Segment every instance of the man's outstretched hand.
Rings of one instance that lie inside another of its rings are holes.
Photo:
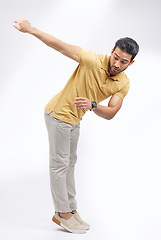
[[[13,25],[16,29],[22,32],[26,33],[30,33],[32,29],[32,27],[30,23],[29,23],[27,19],[23,18],[19,18],[15,20],[14,19],[14,23],[17,23]]]
[[[90,110],[92,107],[91,101],[87,98],[80,97],[76,97],[75,100],[74,104],[75,104],[78,109],[81,109]]]

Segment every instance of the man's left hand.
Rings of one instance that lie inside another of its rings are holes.
[[[76,97],[75,100],[74,104],[75,104],[78,109],[82,109],[89,110],[92,108],[92,104],[90,100],[87,98],[80,97]]]

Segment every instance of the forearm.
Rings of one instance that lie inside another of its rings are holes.
[[[60,52],[61,52],[65,43],[64,43],[60,40],[52,36],[37,29],[33,27],[29,30],[29,32],[28,33],[34,36],[43,42],[48,46],[55,49],[56,50]]]
[[[72,45],[71,45],[60,40],[50,35],[39,30],[33,27],[29,33],[36,37],[43,42],[48,46],[52,48],[66,56],[74,60],[78,59],[77,58],[78,53],[80,49],[80,47]]]
[[[95,108],[94,107],[93,112],[100,117],[104,118],[108,120],[112,119],[115,115],[116,114],[116,110],[114,108],[110,107],[104,106],[97,104],[97,108]]]
[[[97,106],[96,108],[92,108],[92,103],[88,98],[78,97],[75,98],[75,102],[74,103],[78,109],[92,110],[90,109],[92,109],[95,114],[99,116],[108,120],[112,119],[119,110],[121,108],[122,102],[123,101],[120,97],[113,95],[115,96],[112,96],[109,102],[108,107],[97,104]]]

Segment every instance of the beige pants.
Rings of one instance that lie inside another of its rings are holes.
[[[73,125],[54,118],[52,117],[52,113],[49,115],[45,113],[45,120],[48,132],[49,140],[49,147],[50,165],[49,163],[50,169],[50,178],[51,190],[54,204],[56,212],[69,212],[73,210],[77,209],[77,205],[75,197],[76,193],[75,189],[74,170],[75,164],[77,160],[77,156],[76,152],[79,135],[80,125]]]

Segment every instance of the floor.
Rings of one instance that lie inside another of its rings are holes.
[[[8,181],[0,185],[1,189],[0,224],[1,228],[0,233],[0,238],[4,240],[8,240],[10,239],[15,240],[24,239],[22,240],[35,239],[43,240],[56,239],[94,239],[94,237],[100,236],[99,229],[95,224],[91,217],[87,217],[91,224],[91,230],[84,234],[71,234],[66,231],[51,221],[52,216],[53,212],[53,208],[52,203],[48,181],[49,180],[47,175],[40,176],[29,176],[24,178],[18,179],[14,179],[12,182]]]
[[[79,211],[83,218],[90,224],[91,228],[86,234],[73,234],[69,233],[51,221],[53,209],[49,186],[49,179],[47,173],[43,174],[38,174],[34,176],[27,176],[3,182],[1,182],[0,188],[1,186],[0,224],[1,228],[0,233],[0,238],[4,240],[20,240],[37,239],[42,240],[63,239],[80,239],[123,240],[148,240],[153,239],[160,240],[161,238],[160,224],[157,217],[157,212],[152,216],[151,209],[147,214],[143,214],[141,209],[135,209],[136,206],[132,206],[128,203],[122,204],[122,197],[113,199],[113,197],[102,195],[102,199],[101,212],[97,203],[98,199],[97,196],[89,205],[85,207],[85,194],[82,198],[78,193],[78,199],[81,200],[82,204],[79,209]],[[88,195],[88,198],[93,197],[94,192],[93,192],[92,188]],[[107,206],[103,209],[104,201],[107,202]],[[99,192],[103,192],[101,188]],[[140,210],[140,216],[138,213]]]

